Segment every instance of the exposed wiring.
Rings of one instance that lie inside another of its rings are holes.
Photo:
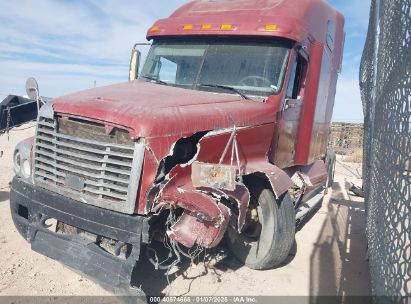
[[[156,250],[148,246],[146,251],[147,257],[151,264],[153,264],[156,270],[160,269],[169,271],[173,267],[177,265],[177,264],[181,262],[181,257],[175,244],[177,242],[174,240],[170,240],[166,234],[165,234],[162,242],[165,248],[169,251],[166,259],[160,262],[157,254]],[[171,229],[171,228],[176,222],[176,218],[173,209],[171,209],[169,214],[165,225],[167,229]],[[176,258],[172,263],[166,264],[174,255]],[[150,254],[150,252],[154,253],[154,259]]]

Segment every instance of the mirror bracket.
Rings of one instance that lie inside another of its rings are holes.
[[[150,43],[136,43],[133,48],[131,54],[129,70],[129,81],[132,81],[138,79],[139,67],[140,65],[141,53],[137,47],[138,46],[149,46],[152,44]]]

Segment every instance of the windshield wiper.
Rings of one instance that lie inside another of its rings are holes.
[[[242,97],[243,99],[250,100],[250,98],[248,96],[241,92],[237,89],[233,87],[223,85],[211,84],[200,84],[199,86],[205,87],[218,88],[225,89],[236,93]]]
[[[142,78],[154,81],[159,84],[169,85],[168,84],[168,83],[157,78],[152,76],[139,76]]]

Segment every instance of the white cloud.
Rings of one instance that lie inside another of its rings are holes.
[[[29,55],[32,49],[37,53],[41,50],[52,50],[56,53],[68,54],[72,56],[84,56],[88,58],[118,62],[122,62],[136,39],[144,39],[146,30],[151,22],[137,4],[129,6],[129,18],[126,18],[123,6],[119,5],[118,1],[101,1],[98,6],[90,8],[77,1],[65,2],[46,0],[34,2],[26,0],[21,0],[17,5],[11,1],[2,1],[0,5],[0,19],[6,21],[2,23],[1,35],[2,45],[0,52],[7,52],[7,48],[4,44],[10,44],[14,47],[27,48],[26,51]],[[126,1],[130,3],[137,3],[137,1]]]
[[[138,0],[73,0],[69,1],[49,0],[34,1],[30,0],[21,0],[17,1],[0,1],[0,20],[2,20],[0,30],[0,93],[11,93],[23,94],[25,79],[31,76],[37,77],[43,96],[57,96],[92,87],[95,79],[98,85],[103,85],[126,80],[128,71],[128,65],[131,48],[135,42],[144,42],[147,29],[159,18],[166,17],[187,0],[178,0],[158,2],[150,2]],[[357,76],[361,55],[358,49],[362,47],[358,45],[364,38],[368,22],[369,0],[351,0],[343,1],[331,0],[332,4],[336,5],[346,16],[347,42],[344,64],[344,73],[339,81],[334,114],[334,120],[357,120],[362,118],[361,104]]]
[[[43,0],[39,1],[21,0],[17,1],[0,1],[0,19],[2,23],[0,30],[0,65],[2,69],[0,76],[0,92],[24,93],[24,79],[29,76],[37,77],[45,95],[58,96],[82,88],[89,87],[96,79],[99,84],[117,82],[127,78],[129,57],[131,49],[135,42],[144,42],[147,30],[158,17],[148,14],[147,10],[150,5],[140,1],[122,0],[112,1],[108,0],[72,1]],[[163,16],[169,15],[173,9],[163,12]],[[179,6],[179,0],[173,6]],[[161,6],[166,7],[172,6],[168,4]]]

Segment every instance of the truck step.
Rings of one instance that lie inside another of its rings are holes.
[[[296,219],[297,221],[301,221],[307,214],[322,202],[325,193],[325,189],[323,189],[310,199],[302,204],[301,205],[297,210],[296,213]]]

